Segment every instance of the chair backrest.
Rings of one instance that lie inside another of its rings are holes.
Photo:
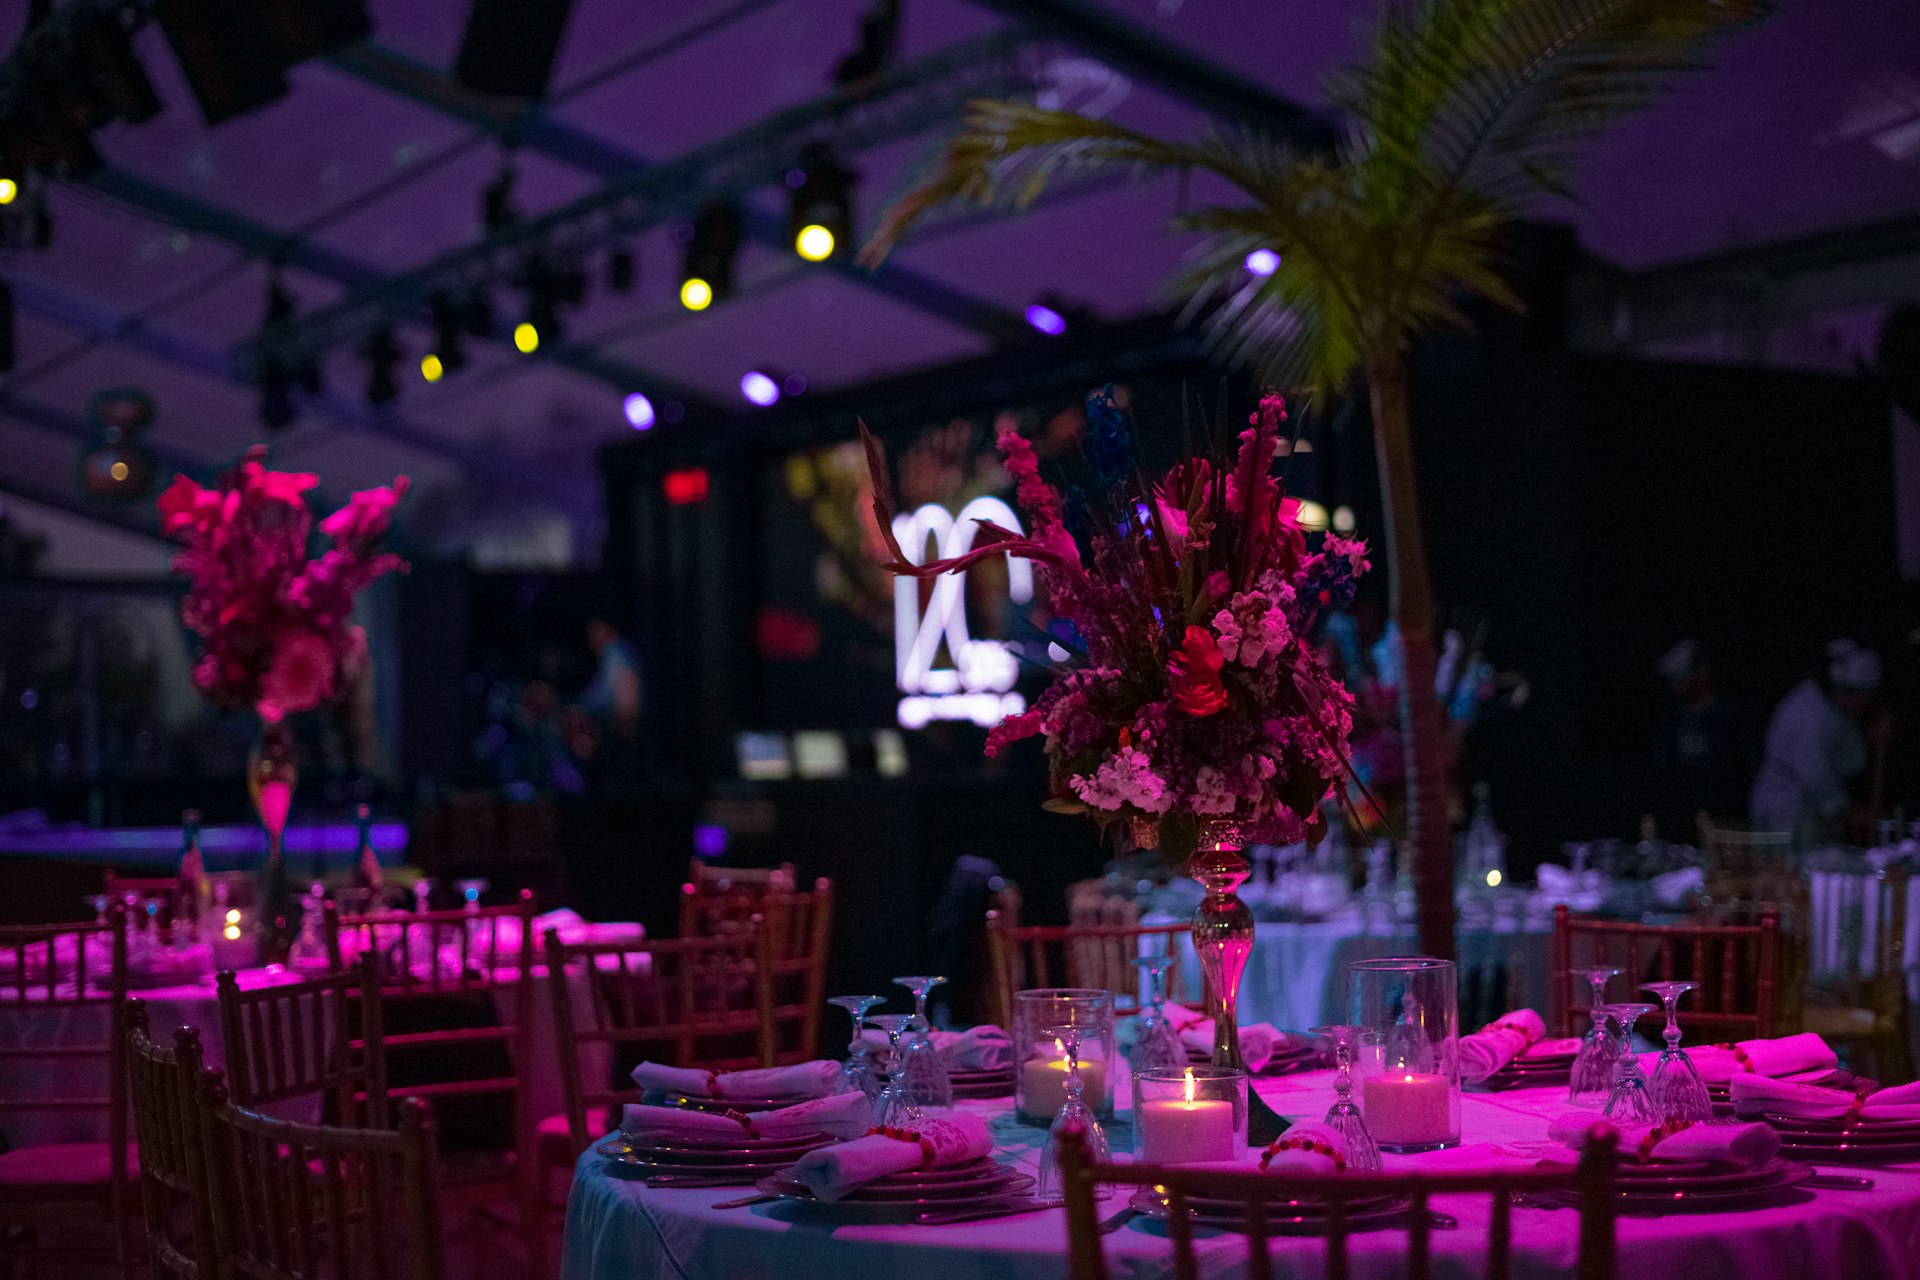
[[[1615,1273],[1614,1182],[1618,1156],[1616,1132],[1602,1124],[1587,1140],[1579,1163],[1563,1170],[1527,1169],[1455,1173],[1288,1175],[1093,1161],[1080,1129],[1071,1127],[1060,1135],[1060,1161],[1068,1222],[1070,1280],[1107,1280],[1096,1194],[1100,1185],[1153,1189],[1166,1198],[1174,1280],[1198,1280],[1192,1202],[1195,1197],[1240,1202],[1244,1216],[1236,1227],[1245,1233],[1247,1280],[1271,1280],[1273,1274],[1267,1208],[1292,1200],[1322,1201],[1329,1205],[1325,1273],[1329,1280],[1347,1280],[1349,1265],[1345,1206],[1384,1195],[1408,1200],[1404,1262],[1394,1272],[1411,1280],[1429,1280],[1432,1275],[1430,1199],[1435,1194],[1489,1194],[1493,1200],[1485,1271],[1488,1280],[1508,1280],[1512,1272],[1512,1209],[1516,1194],[1543,1194],[1576,1197],[1580,1223],[1577,1280],[1611,1280]]]
[[[215,1280],[220,1274],[206,1188],[197,1083],[203,1060],[199,1030],[188,1026],[176,1029],[172,1050],[153,1042],[144,1001],[129,999],[125,1018],[133,1120],[139,1155],[139,1182],[149,1256],[155,1275],[192,1280]]]
[[[1824,986],[1837,985],[1859,994],[1885,983],[1904,990],[1904,953],[1911,870],[1899,860],[1878,868],[1859,856],[1823,856],[1809,861],[1811,977]]]
[[[794,864],[787,862],[774,867],[760,868],[716,866],[696,856],[690,862],[686,883],[687,891],[694,894],[740,894],[794,892],[797,886]]]
[[[386,1127],[390,1115],[384,1050],[382,998],[371,955],[350,969],[299,981],[242,990],[233,971],[220,972],[216,981],[229,1094],[237,1103],[257,1109],[308,1096],[332,1097],[334,1122]]]
[[[522,889],[515,904],[492,907],[472,907],[418,912],[379,912],[361,915],[340,914],[330,903],[324,913],[327,952],[332,968],[342,970],[366,953],[378,957],[383,991],[390,999],[491,993],[495,987],[519,983],[531,966],[536,904],[532,891]]]
[[[723,1071],[774,1065],[776,1044],[773,985],[776,962],[770,934],[759,928],[720,937],[630,942],[569,944],[548,930],[544,945],[569,1127],[577,1150],[589,1140],[588,1109],[640,1100],[640,1090],[612,1084],[644,1058],[674,1066]],[[582,1063],[602,1056],[584,1051],[591,1046],[604,1047],[610,1070],[598,1079],[587,1079]]]
[[[104,1120],[113,1154],[111,1174],[117,1221],[128,1191],[127,1149],[130,1139],[124,1039],[121,1029],[127,986],[127,915],[118,903],[110,905],[105,923],[10,926],[0,927],[0,1010],[23,1005],[57,1019],[63,1009],[81,1013],[75,1024],[99,1025],[97,1038],[62,1036],[49,1043],[0,1038],[0,1074],[16,1063],[20,1071],[59,1080],[47,1089],[16,1089],[0,1092],[0,1134],[11,1115],[92,1115],[94,1124]],[[97,1022],[84,1011],[103,1015]]]
[[[1706,885],[1709,897],[1776,897],[1781,881],[1797,878],[1794,856],[1797,842],[1793,832],[1751,830],[1731,821],[1715,820],[1703,811],[1697,817],[1701,846],[1707,857]]]
[[[198,1088],[212,1225],[224,1275],[234,1280],[443,1280],[445,1268],[440,1219],[435,1129],[428,1105],[414,1098],[400,1102],[396,1129],[303,1125],[275,1119],[232,1105],[218,1071],[201,1071]]]
[[[1606,965],[1624,970],[1610,988],[1618,994],[1624,986],[1630,1002],[1642,1001],[1641,984],[1653,981],[1692,980],[1700,986],[1678,1003],[1679,1023],[1691,1041],[1773,1037],[1778,1031],[1784,956],[1778,912],[1764,908],[1755,924],[1640,924],[1573,916],[1563,903],[1554,908],[1552,995],[1555,1024],[1561,1036],[1578,1034],[1590,1014],[1591,989],[1573,973],[1576,968]]]
[[[987,912],[989,945],[998,993],[997,1006],[1001,1026],[1011,1027],[1015,991],[1028,988],[1066,986],[1104,989],[1123,995],[1140,991],[1137,961],[1142,955],[1167,954],[1172,963],[1165,977],[1165,990],[1172,994],[1180,990],[1178,967],[1182,941],[1191,933],[1191,925],[1094,924],[1058,926],[1022,926],[1005,918],[998,910]]]

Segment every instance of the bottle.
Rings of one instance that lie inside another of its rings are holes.
[[[189,942],[199,940],[205,915],[211,904],[211,886],[206,874],[203,855],[199,845],[200,813],[197,809],[187,809],[182,814],[182,848],[177,875],[175,923]]]
[[[325,900],[325,890],[322,882],[314,881],[301,904],[302,911],[299,931],[290,948],[288,960],[289,967],[302,971],[320,971],[329,968],[329,959],[322,929]]]
[[[353,885],[369,894],[368,910],[373,909],[378,903],[383,888],[384,874],[371,838],[371,824],[370,807],[363,802],[356,807],[356,822],[358,830],[358,853],[353,879]]]
[[[1506,841],[1494,823],[1491,813],[1490,784],[1481,781],[1474,786],[1474,813],[1465,837],[1465,846],[1468,884],[1474,889],[1499,888],[1506,878],[1504,853]]]

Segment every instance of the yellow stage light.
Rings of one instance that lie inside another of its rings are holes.
[[[707,281],[698,277],[691,277],[683,282],[680,291],[680,299],[684,307],[692,311],[700,311],[706,309],[713,301],[713,289]]]
[[[513,337],[516,348],[523,354],[533,354],[540,346],[540,335],[538,330],[531,322],[521,322],[514,330]]]
[[[836,241],[832,231],[820,224],[811,224],[802,228],[795,238],[795,250],[802,258],[812,262],[824,261],[833,255]]]

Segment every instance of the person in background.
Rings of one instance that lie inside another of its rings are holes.
[[[641,708],[640,662],[634,649],[605,618],[595,617],[586,626],[587,643],[596,656],[596,670],[581,699],[581,708],[592,721],[589,752],[603,788],[620,789],[638,783],[640,754],[639,735]]]
[[[1845,638],[1829,644],[1826,670],[1802,681],[1776,707],[1765,738],[1765,756],[1751,793],[1751,814],[1758,829],[1793,832],[1806,842],[1835,836],[1854,802],[1851,785],[1866,774],[1869,765],[1868,742],[1863,723],[1884,724],[1875,714],[1882,671],[1880,655]]]

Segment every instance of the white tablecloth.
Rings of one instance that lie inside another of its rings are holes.
[[[1815,870],[1809,872],[1811,918],[1809,922],[1814,977],[1848,975],[1851,959],[1865,976],[1875,972],[1879,914],[1870,895],[1876,886],[1863,875]],[[1909,881],[1903,957],[1910,999],[1920,999],[1920,876]]]
[[[1066,1230],[1063,1210],[954,1226],[836,1225],[777,1203],[725,1211],[710,1206],[744,1193],[731,1190],[654,1190],[616,1175],[590,1150],[578,1163],[567,1215],[562,1280],[747,1280],[790,1276],[910,1277],[914,1280],[1057,1280],[1065,1271]],[[1734,1213],[1621,1219],[1618,1275],[1636,1280],[1699,1280],[1703,1277],[1800,1280],[1836,1276],[1920,1280],[1920,1167],[1865,1170],[1878,1183],[1874,1192],[1808,1191],[1781,1207]],[[1550,1117],[1565,1109],[1563,1089],[1467,1095],[1462,1106],[1466,1145],[1448,1152],[1386,1157],[1389,1170],[1480,1168],[1533,1163]],[[1514,1275],[1521,1279],[1568,1276],[1577,1256],[1577,1215],[1568,1210],[1514,1209]],[[1439,1196],[1435,1208],[1460,1218],[1460,1229],[1434,1233],[1435,1275],[1445,1280],[1482,1275],[1490,1209],[1487,1196]],[[1111,1272],[1128,1280],[1156,1280],[1171,1273],[1171,1251],[1157,1224],[1137,1219],[1104,1239]],[[1288,1119],[1321,1118],[1332,1099],[1331,1072],[1257,1081],[1260,1092]],[[1381,1280],[1404,1273],[1405,1232],[1385,1230],[1353,1237],[1355,1280]],[[1032,1169],[1044,1134],[1011,1124],[1005,1102],[963,1104],[992,1116],[999,1160]],[[1209,1279],[1243,1275],[1244,1238],[1200,1228],[1201,1273]],[[1321,1275],[1324,1242],[1291,1237],[1273,1242],[1276,1277]],[[1116,1150],[1125,1151],[1129,1132],[1123,1116],[1112,1129]]]

